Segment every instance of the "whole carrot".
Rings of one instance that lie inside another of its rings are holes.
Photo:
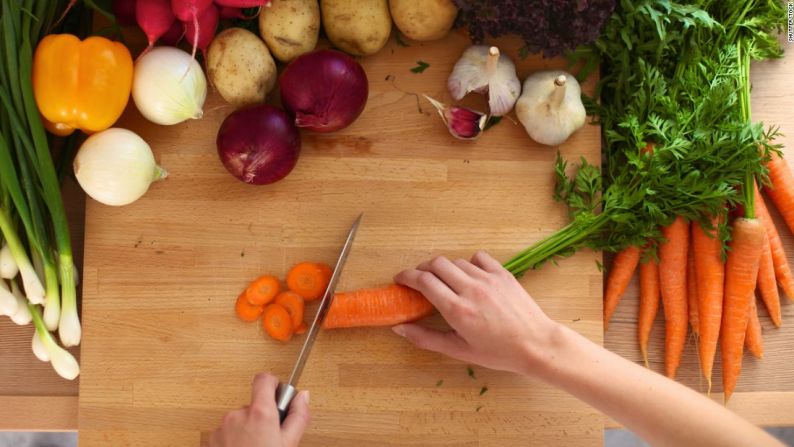
[[[687,263],[687,304],[689,319],[689,323],[693,333],[699,336],[699,320],[696,270],[694,260],[693,245],[691,242],[689,245]]]
[[[658,265],[655,259],[650,259],[648,262],[640,264],[640,300],[638,320],[638,335],[642,356],[646,367],[649,367],[647,349],[650,332],[658,310],[660,298],[659,277],[659,272]]]
[[[769,240],[776,279],[778,283],[790,301],[794,301],[794,274],[792,274],[783,245],[778,232],[763,199],[756,185],[756,190],[754,199],[755,205],[755,212],[757,217],[765,227]]]
[[[788,164],[779,154],[772,153],[771,158],[767,165],[769,172],[769,178],[772,185],[767,191],[790,230],[794,233],[794,177]]]
[[[759,359],[763,359],[763,351],[762,332],[757,310],[756,296],[751,297],[751,306],[745,339],[746,346],[753,356]]]
[[[756,284],[765,230],[762,223],[757,219],[740,218],[735,220],[733,225],[731,246],[726,265],[724,307],[720,339],[723,367],[723,385],[726,403],[736,386],[741,369],[742,356],[751,307],[751,301]]]
[[[781,324],[782,316],[779,295],[777,285],[775,281],[775,275],[772,254],[768,234],[765,233],[757,281],[758,289],[768,311],[770,318],[778,328]]]
[[[640,251],[638,247],[634,246],[629,246],[618,253],[615,257],[608,277],[606,289],[604,297],[604,330],[606,330],[611,317],[627,287],[633,275],[639,261]]]
[[[721,255],[722,243],[717,236],[717,226],[720,221],[716,218],[711,218],[712,229],[706,230],[699,224],[692,224],[692,241],[696,275],[697,275],[699,325],[700,325],[698,346],[701,369],[707,381],[709,392],[711,388],[711,376],[719,335],[722,316],[723,298],[723,289],[725,268]]]
[[[324,329],[371,326],[388,326],[415,321],[433,313],[434,307],[422,294],[415,290],[401,285],[392,284],[384,287],[336,293],[323,325]]]
[[[659,272],[660,286],[665,318],[665,356],[666,376],[674,378],[680,362],[686,338],[688,323],[687,298],[687,259],[689,239],[689,224],[679,216],[668,226],[663,228],[662,232],[666,240],[659,248]]]

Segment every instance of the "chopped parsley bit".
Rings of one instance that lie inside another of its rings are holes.
[[[478,412],[484,407],[481,405],[480,405],[476,407],[475,411]]]
[[[483,131],[485,131],[489,129],[493,126],[497,124],[502,120],[502,116],[490,116],[487,120],[483,129]]]
[[[443,379],[439,379],[436,383],[436,387],[440,387],[443,383],[444,382]]]
[[[469,366],[467,368],[468,375],[472,380],[476,380],[476,377],[473,369]]]
[[[487,392],[488,391],[488,387],[487,386],[483,386],[480,391],[479,395],[481,396]]]
[[[403,40],[402,35],[402,34],[398,32],[399,33],[395,33],[395,40],[398,45],[402,47],[409,47],[410,45]]]
[[[430,66],[429,63],[419,60],[417,61],[417,66],[410,69],[410,71],[414,73],[419,74],[423,72]]]

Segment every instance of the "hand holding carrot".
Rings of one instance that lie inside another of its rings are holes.
[[[480,251],[474,255],[471,261],[461,259],[451,260],[444,257],[439,257],[414,269],[405,270],[394,277],[396,282],[419,291],[430,301],[454,330],[447,332],[430,329],[413,323],[394,326],[394,331],[419,347],[445,354],[451,357],[490,368],[535,375],[541,363],[542,353],[548,352],[551,336],[558,325],[545,315],[514,277],[487,253]]]
[[[263,373],[255,376],[252,386],[252,397],[250,405],[231,411],[225,415],[221,426],[213,432],[209,442],[209,447],[227,447],[248,446],[271,447],[297,447],[310,420],[308,405],[309,396],[307,391],[300,391],[291,403],[289,412],[283,424],[279,426],[279,416],[275,399],[278,379],[272,375]]]

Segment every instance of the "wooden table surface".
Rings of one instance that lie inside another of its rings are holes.
[[[454,140],[428,103],[404,92],[424,93],[447,101],[446,77],[469,40],[457,31],[438,43],[400,47],[392,40],[380,54],[362,59],[371,90],[365,111],[351,127],[331,135],[302,134],[303,149],[296,170],[283,181],[261,188],[240,183],[225,171],[216,154],[215,137],[220,122],[232,110],[212,95],[202,120],[166,128],[146,123],[132,110],[118,124],[138,132],[152,146],[157,158],[170,174],[140,201],[120,209],[87,202],[83,313],[84,335],[79,403],[80,445],[146,445],[193,446],[219,423],[224,412],[249,402],[251,377],[265,369],[285,379],[295,361],[302,337],[284,345],[263,336],[259,325],[239,322],[233,314],[234,299],[250,279],[267,272],[283,277],[290,266],[302,260],[333,262],[351,222],[362,210],[365,215],[338,289],[342,290],[388,284],[396,272],[437,255],[466,256],[483,247],[502,259],[564,225],[567,210],[552,201],[554,150],[533,143],[522,128],[505,120],[471,143]],[[385,445],[524,445],[529,436],[540,442],[598,446],[602,441],[603,416],[564,393],[514,375],[475,368],[476,380],[469,378],[466,364],[414,348],[385,327],[322,332],[298,386],[311,390],[313,422],[302,446]],[[556,267],[527,275],[522,281],[547,312],[600,344],[602,276],[595,265],[601,254],[584,252]],[[562,147],[568,158],[584,156],[594,163],[600,159],[599,127],[586,126]],[[520,78],[544,66],[563,66],[565,61],[534,58],[519,63]],[[431,65],[422,75],[409,72],[420,58]],[[519,44],[513,40],[503,49],[516,56]]]
[[[151,246],[143,256],[129,250],[139,241],[144,242],[143,230],[134,236],[131,229],[123,236],[129,239],[120,241],[126,251],[118,252],[107,245],[120,236],[105,228],[106,237],[95,244],[103,252],[102,265],[114,265],[131,254],[138,262],[154,263],[146,271],[175,267],[172,263],[181,254],[204,254],[211,245],[213,249],[228,244],[222,240],[228,237],[230,239],[240,236],[232,250],[237,256],[224,254],[222,260],[201,260],[202,265],[212,264],[223,275],[208,274],[200,283],[182,283],[184,294],[194,297],[193,313],[211,320],[196,324],[181,322],[176,327],[160,325],[164,317],[152,314],[150,306],[140,300],[155,301],[157,306],[171,306],[171,298],[157,294],[155,290],[140,291],[151,284],[151,278],[140,274],[125,276],[122,281],[105,285],[97,275],[98,271],[88,275],[98,293],[101,284],[103,293],[110,285],[123,293],[114,298],[123,299],[127,307],[131,300],[137,300],[136,308],[130,308],[137,319],[122,324],[135,327],[145,334],[123,345],[119,342],[119,352],[107,358],[111,363],[135,358],[136,363],[151,360],[146,343],[169,344],[183,349],[171,352],[172,360],[145,364],[153,368],[163,368],[161,372],[141,370],[138,366],[139,386],[119,382],[115,387],[94,390],[94,407],[116,408],[113,416],[96,423],[101,427],[91,432],[81,433],[81,440],[101,444],[104,436],[119,436],[114,440],[140,441],[141,445],[157,445],[153,442],[162,426],[152,426],[150,433],[129,433],[134,424],[122,423],[124,418],[142,419],[150,416],[145,411],[123,410],[111,399],[126,396],[125,406],[129,401],[151,406],[155,418],[170,414],[166,423],[188,424],[202,418],[207,424],[197,424],[194,429],[173,433],[170,439],[176,442],[183,439],[189,445],[197,438],[195,432],[210,429],[222,410],[205,408],[218,402],[209,400],[204,393],[210,390],[214,396],[220,390],[224,392],[223,404],[229,408],[238,405],[246,399],[248,375],[260,369],[271,369],[283,376],[296,346],[294,343],[278,351],[291,351],[279,354],[280,363],[254,360],[241,362],[222,352],[213,356],[226,339],[245,340],[240,348],[236,342],[233,349],[252,353],[262,359],[271,349],[256,327],[232,325],[229,314],[231,295],[251,276],[275,262],[274,271],[285,268],[293,260],[313,254],[318,246],[340,236],[346,223],[322,224],[322,235],[315,232],[311,240],[300,244],[294,238],[287,238],[297,255],[276,261],[265,259],[266,244],[252,239],[252,235],[245,237],[241,222],[254,219],[236,219],[236,223],[227,227],[228,235],[209,235],[216,238],[210,241],[192,241],[184,246],[170,245],[171,258],[156,254],[155,238],[145,239]],[[465,421],[468,425],[482,422],[500,422],[508,425],[513,436],[521,437],[515,425],[542,420],[546,425],[559,423],[558,414],[552,410],[551,420],[543,407],[535,408],[532,418],[505,417],[484,411],[499,402],[504,408],[515,408],[515,388],[493,388],[482,399],[476,396],[478,387],[466,381],[464,366],[412,351],[402,344],[392,344],[388,334],[375,330],[352,330],[349,334],[328,334],[323,345],[344,344],[355,348],[353,362],[342,363],[340,356],[345,353],[336,350],[333,354],[341,361],[325,368],[337,368],[336,374],[329,374],[346,395],[350,393],[353,385],[366,387],[353,395],[356,399],[385,399],[384,390],[370,385],[378,373],[378,380],[392,381],[402,392],[400,398],[423,405],[429,410],[449,410],[449,405],[454,404],[455,413],[425,413],[425,419],[410,420],[412,428],[399,425],[406,422],[383,416],[381,409],[366,406],[368,427],[408,430],[408,437],[425,440],[425,434],[442,432],[451,421]],[[32,327],[17,327],[5,319],[0,320],[0,430],[53,430],[77,429],[77,383],[59,380],[47,365],[40,364],[28,349]],[[788,385],[791,383],[790,354],[787,353],[787,340],[791,340],[791,325],[775,330],[764,320],[767,357],[761,362],[748,361],[737,391],[728,407],[759,425],[794,425],[794,394]],[[568,271],[587,269],[592,273],[592,261],[598,257],[587,253],[562,263],[563,271],[550,268],[524,279],[527,288],[542,302],[543,307],[562,321],[585,318],[570,325],[597,341],[600,336],[600,308],[584,310],[579,301],[575,307],[563,306],[563,300],[578,291],[572,289],[572,278],[564,275]],[[794,147],[794,123],[790,111],[794,102],[794,56],[788,54],[784,60],[753,65],[753,117],[781,126],[783,132],[788,134],[782,141],[789,147]],[[532,222],[521,228],[522,232],[511,236],[517,239],[509,244],[497,244],[498,238],[493,237],[504,232],[504,221],[492,223],[489,233],[480,235],[469,227],[464,233],[443,234],[442,230],[425,229],[429,244],[419,254],[426,256],[432,253],[454,253],[456,250],[467,251],[462,247],[452,247],[455,244],[470,244],[470,248],[488,247],[505,259],[514,249],[535,240],[563,223],[559,213],[549,219],[549,215],[521,221]],[[447,174],[455,172],[450,161],[469,160],[469,164],[481,159],[485,152],[494,150],[490,147],[499,136],[490,131],[478,143],[462,145],[444,137],[440,123],[432,121],[430,116],[421,117],[422,128],[430,131],[426,136],[416,133],[417,126],[400,136],[409,140],[403,147],[412,151],[412,145],[430,146],[431,156],[438,158],[442,147],[431,142],[441,138],[444,151],[457,148],[461,153],[447,155]],[[143,207],[148,201],[167,201],[169,194],[179,193],[178,201],[192,200],[196,185],[188,185],[197,180],[180,158],[199,157],[208,166],[215,162],[211,153],[212,143],[204,142],[182,156],[170,158],[162,156],[168,147],[154,147],[163,162],[173,172],[169,183],[179,183],[177,186],[158,184],[142,203],[133,206]],[[605,345],[631,359],[638,360],[634,334],[636,315],[636,290],[633,287],[619,306],[609,331],[604,336]],[[336,145],[325,144],[326,138],[306,138],[301,166],[308,158],[321,162],[340,162],[351,156],[364,155],[372,147],[359,138],[338,138]],[[430,89],[428,81],[433,69],[441,66],[429,58],[426,47],[400,48],[391,43],[379,57],[389,62],[387,73],[397,75],[396,86],[408,91],[406,82],[411,80],[404,64],[394,64],[392,50],[398,54],[410,51],[410,56],[430,61],[434,65],[421,77],[420,91],[446,96],[441,86]],[[379,115],[367,124],[389,127],[383,131],[392,135],[401,129],[395,118],[378,112],[384,109],[387,103],[398,104],[406,111],[405,118],[416,113],[414,98],[390,91],[371,99],[365,117],[372,114]],[[364,336],[376,343],[381,359],[390,356],[386,362],[393,362],[394,355],[421,363],[417,379],[416,367],[407,371],[414,375],[406,379],[406,367],[401,365],[382,368],[373,362],[366,368],[357,361],[363,347],[354,341]],[[556,403],[576,405],[565,395],[501,374],[476,369],[480,382],[506,381],[506,385],[518,388],[532,387],[534,396],[554,395]],[[233,190],[246,195],[242,202],[252,202],[250,194],[268,195],[234,184],[217,165],[213,181],[221,180],[225,186],[220,190],[199,185],[200,193],[211,197],[214,202],[228,196]],[[381,255],[391,248],[382,244],[384,235],[404,244],[407,235],[402,231],[389,234],[382,230],[368,237],[371,242],[380,242],[369,261],[380,264],[394,261]],[[503,176],[516,176],[515,169],[504,173],[504,159],[499,162],[506,148],[499,148],[484,175],[493,181],[502,181]],[[686,358],[679,373],[685,383],[701,389],[702,383],[696,378],[698,368],[694,356]],[[530,182],[522,185],[528,197],[546,201],[549,196],[549,185],[533,187]],[[651,346],[653,367],[660,368],[661,325],[657,322],[654,337],[657,343]],[[173,358],[190,367],[187,383],[169,379],[175,372]],[[333,406],[333,394],[312,393],[312,405],[316,409]],[[173,133],[174,129],[184,128],[178,134],[182,135],[200,131],[199,122],[173,128],[162,128],[164,135]],[[156,224],[149,220],[126,223],[146,230],[149,237],[159,231]],[[567,434],[596,443],[593,433],[583,434],[578,422]],[[591,301],[600,294],[600,278],[592,275],[589,294]],[[786,230],[780,232],[789,253],[794,253],[794,237]],[[209,325],[213,329],[214,341],[194,343],[207,334],[197,329]],[[315,425],[329,429],[334,412],[319,419],[315,417]],[[363,285],[364,278],[346,274],[346,286]],[[196,268],[196,258],[177,265],[183,273]],[[538,205],[531,200],[522,201],[520,211],[529,213]],[[67,202],[72,211],[83,209],[79,199],[72,197]],[[162,395],[140,394],[140,392],[161,385]],[[586,425],[602,419],[590,411],[584,419]],[[357,432],[351,439],[375,440],[364,432]],[[322,378],[317,375],[309,385],[313,389],[323,385]],[[524,156],[543,161],[539,154],[529,148]],[[72,229],[79,238],[83,226],[78,218]],[[189,179],[173,182],[175,172],[184,172]],[[549,281],[553,280],[566,285],[559,291],[550,286]],[[336,415],[356,408],[350,400]],[[471,412],[471,404],[484,405],[481,414]],[[792,305],[783,305],[784,316],[792,317]],[[283,192],[270,195],[278,202],[286,201]],[[328,435],[313,434],[315,442],[327,441]],[[446,438],[452,444],[465,445],[462,438]],[[357,422],[347,414],[345,427],[352,427]],[[357,127],[362,133],[363,121],[342,133],[354,132]],[[360,263],[357,270],[363,274],[372,267]],[[108,320],[101,332],[114,333]],[[217,304],[202,304],[196,296],[210,297],[208,302]],[[381,150],[376,151],[376,158],[391,158]],[[266,229],[252,226],[257,235],[264,235]],[[304,208],[299,215],[303,219],[313,212]],[[332,248],[317,257],[332,258]],[[210,110],[221,103],[213,99],[206,109]],[[208,114],[219,120],[227,111]],[[435,388],[437,378],[446,380],[440,389]],[[163,386],[162,381],[178,383],[178,387]],[[549,438],[570,443],[576,438]],[[794,150],[786,149],[789,161],[794,158]],[[470,427],[464,433],[472,433],[466,440],[475,439],[475,435]],[[307,195],[323,196],[323,191],[308,192]],[[188,239],[199,234],[182,234],[181,239]],[[100,402],[102,394],[107,394],[111,400]],[[400,263],[415,259],[409,257],[397,259]],[[451,213],[451,209],[441,209],[442,215]],[[535,174],[540,175],[547,171],[533,173],[527,181],[531,181]],[[395,181],[395,185],[405,186],[406,181]],[[321,173],[320,168],[312,169],[314,175]],[[245,257],[236,258],[248,247]],[[301,207],[300,201],[290,205],[297,208]],[[397,120],[404,123],[404,116],[398,115]],[[261,218],[263,212],[256,211],[256,218]],[[126,365],[125,368],[135,369],[135,364]],[[224,361],[235,362],[226,368]],[[358,172],[370,169],[359,166]],[[175,411],[174,406],[182,406],[182,410]],[[119,210],[132,212],[132,207]],[[177,336],[177,329],[186,332]],[[112,313],[108,308],[102,316]],[[499,127],[511,125],[505,121]],[[234,369],[234,374],[222,375]],[[190,329],[201,333],[189,334]],[[388,273],[381,272],[386,281]],[[222,333],[221,330],[231,330],[231,333]],[[292,176],[299,176],[300,168]],[[607,427],[615,424],[607,420]],[[368,207],[374,204],[362,201]],[[420,220],[423,216],[411,215]]]

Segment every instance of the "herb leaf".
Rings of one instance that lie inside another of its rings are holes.
[[[444,380],[443,379],[439,379],[436,383],[436,387],[440,387],[444,382]]]
[[[423,72],[430,66],[427,62],[420,60],[416,61],[417,65],[409,70],[414,73],[419,74]]]
[[[479,395],[481,396],[487,392],[488,391],[488,387],[487,386],[483,386],[480,391]]]
[[[476,380],[476,377],[473,369],[469,366],[467,366],[467,371],[468,375],[472,380]]]

